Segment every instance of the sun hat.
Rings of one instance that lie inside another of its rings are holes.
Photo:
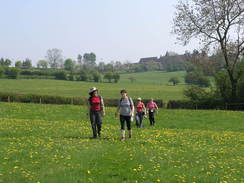
[[[94,93],[92,92],[97,91],[99,90],[95,87],[93,87],[89,89],[89,94]]]
[[[139,98],[136,99],[140,101],[142,100],[139,96]]]

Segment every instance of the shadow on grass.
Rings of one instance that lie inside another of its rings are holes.
[[[85,140],[110,140],[110,138],[105,136],[94,138],[90,136],[84,136],[86,137],[82,136],[65,136],[63,137],[58,137],[56,138],[70,139]]]

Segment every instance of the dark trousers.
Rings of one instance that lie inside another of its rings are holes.
[[[154,125],[155,124],[154,111],[152,112],[153,111],[149,111],[149,117],[150,125]]]
[[[142,128],[143,127],[142,123],[143,119],[143,112],[137,112],[136,117],[136,127],[139,128],[139,127]]]
[[[90,117],[91,125],[93,133],[93,137],[97,137],[97,134],[99,137],[101,133],[102,123],[102,119],[101,112],[99,111],[90,111]]]
[[[129,130],[131,130],[131,116],[126,116],[120,115],[121,130],[124,130],[125,128],[125,123],[126,123],[128,131]]]

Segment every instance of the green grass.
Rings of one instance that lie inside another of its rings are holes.
[[[124,88],[128,90],[130,96],[134,98],[142,97],[147,99],[152,97],[156,99],[161,99],[167,101],[171,99],[175,99],[175,100],[184,98],[182,92],[185,86],[183,84],[176,86],[172,86],[168,84],[168,79],[172,76],[178,76],[182,79],[185,72],[174,72],[170,73],[160,72],[148,72],[144,73],[127,74],[121,75],[121,81],[118,83],[104,83],[82,82],[63,81],[53,80],[36,79],[32,80],[24,79],[18,80],[0,79],[0,92],[11,92],[23,94],[44,94],[51,95],[68,96],[72,96],[87,97],[88,89],[94,86],[98,87],[101,95],[106,98],[119,98],[120,96],[119,91]],[[127,78],[131,76],[136,78],[136,82],[132,83]]]
[[[205,183],[210,182],[242,182],[243,153],[243,143],[242,139],[244,135],[243,112],[221,111],[167,110],[161,110],[156,117],[156,126],[150,127],[146,118],[143,129],[135,129],[133,123],[133,138],[123,142],[119,142],[119,122],[114,117],[115,108],[108,108],[103,123],[102,139],[90,140],[91,132],[90,125],[86,116],[86,110],[85,106],[55,105],[21,104],[13,103],[0,103],[0,182],[14,183],[18,182],[63,183],[70,182],[81,183],[85,182],[104,183],[113,183],[122,182],[126,183],[177,182]]]

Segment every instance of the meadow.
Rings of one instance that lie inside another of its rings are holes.
[[[142,183],[164,182],[169,183],[181,182],[194,183],[235,183],[243,182],[243,147],[244,127],[243,123],[244,112],[227,111],[167,110],[160,110],[156,118],[156,126],[152,127],[148,124],[148,119],[144,119],[144,128],[136,129],[133,123],[133,137],[123,142],[119,141],[119,122],[114,117],[115,108],[108,108],[103,123],[102,137],[98,139],[90,139],[91,131],[86,112],[86,106],[25,104],[17,103],[0,103],[0,182],[17,183],[21,182],[32,183],[64,183],[68,182],[77,183]]]
[[[145,72],[143,73],[121,74],[121,80],[117,83],[99,83],[89,82],[67,81],[56,80],[42,79],[22,79],[16,80],[4,79],[0,79],[0,92],[11,92],[21,94],[44,94],[49,95],[68,96],[87,97],[88,89],[94,86],[98,88],[101,95],[106,98],[119,98],[120,96],[119,91],[124,88],[127,89],[131,97],[136,98],[140,97],[148,99],[152,97],[156,99],[161,99],[167,101],[171,99],[175,99],[175,100],[184,98],[182,92],[185,87],[183,79],[185,72],[173,72],[169,73],[163,72]],[[177,86],[173,86],[168,82],[169,78],[175,76],[176,76],[180,79],[181,83]],[[133,83],[127,78],[133,77],[136,79]]]

